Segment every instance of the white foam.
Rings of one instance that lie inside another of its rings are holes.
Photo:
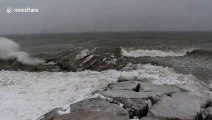
[[[132,57],[142,57],[146,56],[155,57],[160,57],[175,56],[184,56],[186,55],[188,51],[187,50],[183,50],[178,52],[169,51],[153,50],[144,50],[140,49],[136,50],[129,50],[122,48],[122,54],[123,56]]]
[[[4,59],[6,60],[14,58],[18,59],[16,60],[24,64],[34,65],[43,63],[43,61],[42,60],[30,57],[28,53],[21,51],[20,52],[20,48],[19,45],[15,42],[6,38],[0,37],[0,59]]]
[[[17,71],[0,71],[0,118],[3,120],[35,120],[50,110],[56,108],[64,106],[69,104],[75,101],[89,96],[92,92],[104,87],[109,83],[117,81],[118,77],[121,76],[130,77],[134,76],[146,79],[156,84],[167,84],[176,85],[193,84],[196,79],[193,75],[187,75],[177,74],[173,69],[150,65],[149,63],[145,65],[138,65],[136,70],[128,71],[121,71],[111,70],[99,72],[91,71],[75,72],[77,73],[70,72],[66,73],[58,72],[38,72],[40,73]]]

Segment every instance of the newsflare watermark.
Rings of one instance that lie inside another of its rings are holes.
[[[7,6],[6,11],[8,14],[15,13],[38,13],[39,11],[39,9],[37,8],[29,8],[31,7],[23,8],[14,8],[8,7]]]

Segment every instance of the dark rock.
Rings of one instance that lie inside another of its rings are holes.
[[[59,116],[52,120],[128,120],[130,119],[126,116],[124,116],[112,113],[113,112],[108,112],[94,111],[96,112],[92,111],[77,111],[79,112],[74,112],[67,114]]]
[[[162,100],[157,103],[149,110],[148,117],[152,117],[161,119],[166,120],[195,120],[200,112],[202,107],[205,107],[208,103],[208,99],[206,96],[198,94],[190,93],[184,92],[186,93],[176,93],[174,94],[170,97],[167,96],[162,98]]]
[[[210,107],[204,110],[203,111],[201,115],[201,119],[204,120],[212,120],[212,107]]]
[[[90,70],[100,71],[104,70],[113,69],[119,70],[123,68],[131,61],[126,58],[123,58],[121,55],[121,48],[108,48],[110,49],[104,48],[88,49],[84,49],[76,48],[69,51],[65,51],[58,54],[51,55],[47,57],[46,56],[46,61],[50,62],[51,61],[55,62],[59,67],[60,65],[61,70],[71,71],[75,72],[78,71],[82,71],[87,69]]]

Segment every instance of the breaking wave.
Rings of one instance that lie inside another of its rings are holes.
[[[187,52],[187,56],[210,56],[211,58],[212,54],[212,50],[200,49],[197,49]]]
[[[173,56],[177,57],[180,56],[184,56],[188,54],[186,53],[193,51],[191,50],[184,50],[176,52],[172,51],[168,51],[156,50],[144,50],[140,49],[134,50],[129,50],[122,48],[122,54],[123,56],[132,57],[143,57],[147,56],[154,57],[162,57]]]
[[[31,65],[35,65],[43,63],[45,61],[43,61],[39,59],[30,57],[28,53],[26,52],[24,52],[20,50],[20,46],[15,42],[11,40],[6,38],[0,37],[0,59],[7,60],[11,59],[15,59],[19,62],[23,63],[24,64]]]

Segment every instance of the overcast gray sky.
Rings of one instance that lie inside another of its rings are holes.
[[[27,33],[44,33],[59,32],[84,32],[107,31],[162,31],[201,30],[212,30],[212,0],[0,0],[0,34]],[[16,8],[27,8],[27,7],[40,9],[38,13],[14,13],[10,14],[6,13],[7,7]]]

